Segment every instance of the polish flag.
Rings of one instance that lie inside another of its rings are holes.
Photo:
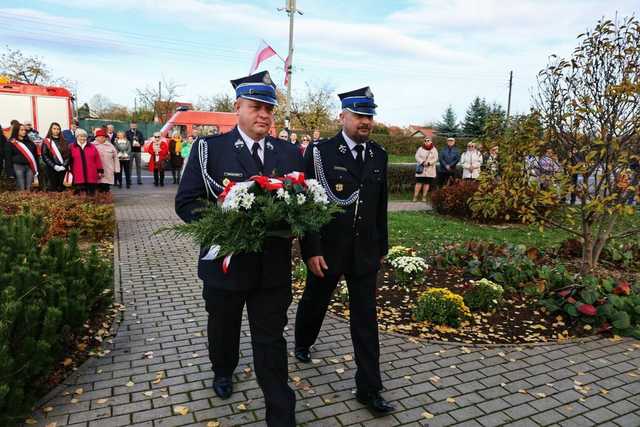
[[[262,39],[261,42],[254,58],[249,74],[253,74],[258,68],[261,62],[262,62],[277,54],[274,49],[270,46]]]
[[[284,69],[285,73],[284,86],[287,86],[289,81],[289,69],[291,65],[290,56],[287,56],[286,61],[285,59]]]

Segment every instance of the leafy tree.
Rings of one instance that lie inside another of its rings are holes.
[[[509,203],[515,205],[522,191],[535,190],[536,203],[518,205],[522,219],[561,229],[575,236],[582,244],[582,268],[585,273],[597,266],[601,253],[609,241],[640,235],[640,227],[634,226],[623,229],[619,226],[623,218],[637,214],[630,201],[639,201],[638,188],[640,153],[640,66],[640,23],[634,16],[620,21],[600,20],[594,28],[579,36],[580,43],[568,60],[552,56],[552,62],[538,75],[538,90],[534,97],[535,108],[543,131],[538,140],[532,129],[528,138],[512,139],[508,142],[517,146],[516,152],[501,161],[501,184],[482,193],[483,197],[491,196],[493,191],[509,192]],[[530,155],[539,156],[549,149],[555,151],[558,172],[542,179],[530,175],[531,170],[523,166]],[[578,201],[574,206],[565,203],[573,194]],[[502,157],[507,149],[507,143],[500,146]]]
[[[478,97],[476,97],[468,107],[462,127],[463,133],[467,136],[479,137],[483,135],[490,108],[487,104],[485,100]]]
[[[460,132],[459,126],[457,122],[457,118],[451,106],[449,106],[445,111],[442,118],[442,121],[436,124],[436,129],[439,135],[444,136],[455,136]]]

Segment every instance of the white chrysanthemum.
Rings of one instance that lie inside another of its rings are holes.
[[[328,204],[329,200],[325,191],[323,187],[316,179],[310,179],[305,181],[308,189],[308,193],[312,196],[313,202],[321,204]]]
[[[222,209],[226,211],[231,210],[239,210],[241,207],[245,209],[250,209],[255,199],[254,195],[249,193],[248,191],[255,182],[252,181],[235,184],[226,196],[222,205]]]
[[[296,197],[296,201],[298,205],[301,205],[305,203],[306,201],[306,196],[303,194],[298,194]]]
[[[282,200],[284,200],[288,205],[290,202],[290,196],[289,192],[284,189],[285,188],[281,188],[277,190],[276,194],[276,198]]]
[[[423,272],[429,268],[428,264],[420,257],[406,256],[402,256],[391,260],[391,264],[395,269],[400,270],[408,274],[415,274]]]

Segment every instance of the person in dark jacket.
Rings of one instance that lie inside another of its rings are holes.
[[[60,192],[64,191],[64,186],[63,184],[65,175],[69,168],[70,161],[68,144],[65,140],[59,123],[53,122],[50,126],[42,146],[42,159],[45,164],[45,172],[47,176],[47,191]]]
[[[345,277],[349,291],[350,329],[357,369],[355,377],[357,400],[378,415],[388,414],[396,409],[379,395],[383,387],[380,370],[380,355],[376,305],[376,282],[381,263],[388,251],[387,205],[388,201],[387,174],[388,155],[382,147],[369,139],[376,107],[370,88],[366,87],[339,95],[343,109],[340,115],[343,128],[335,137],[315,143],[307,151],[305,158],[305,177],[317,179],[323,186],[330,200],[344,208],[344,212],[340,213],[318,233],[307,235],[301,241],[302,256],[307,265],[307,271],[305,288],[298,306],[295,325],[295,358],[304,363],[311,362],[310,348],[316,341],[332,296],[341,277]]]
[[[75,133],[78,128],[79,124],[78,120],[74,119],[71,124],[71,128],[69,129],[65,129],[63,132],[63,136],[66,142],[69,144],[76,142]]]
[[[226,272],[223,268],[223,259],[214,254],[215,248],[202,248],[198,261],[198,275],[203,281],[203,295],[208,316],[209,355],[214,373],[213,390],[221,399],[228,399],[233,391],[233,374],[239,362],[240,339],[244,305],[247,307],[255,372],[259,386],[263,391],[266,409],[266,422],[269,427],[295,427],[295,394],[288,384],[288,362],[286,341],[283,335],[287,320],[287,310],[292,301],[291,276],[291,241],[287,238],[269,237],[264,240],[263,251],[234,254]],[[272,137],[268,133],[274,121],[274,108],[277,102],[275,86],[266,71],[232,81],[237,100],[235,106],[239,124],[230,132],[199,139],[191,151],[175,200],[176,213],[185,222],[197,221],[208,199],[214,201],[223,190],[223,184],[232,178],[235,182],[247,181],[254,175],[279,176],[303,169],[302,158],[295,146]]]
[[[137,122],[130,122],[130,129],[126,131],[125,135],[127,139],[131,144],[131,159],[129,163],[129,168],[132,168],[135,162],[136,167],[137,183],[142,186],[142,174],[141,176],[142,164],[141,155],[144,142],[144,137],[142,133],[137,129]],[[129,171],[129,176],[131,173]]]
[[[440,173],[441,185],[447,185],[452,180],[456,178],[457,172],[457,166],[460,161],[461,157],[460,151],[455,146],[455,138],[447,138],[447,146],[443,148],[439,154]]]
[[[27,135],[27,128],[18,122],[13,128],[9,139],[9,143],[5,146],[5,156],[7,163],[8,175],[16,178],[16,186],[19,191],[29,191],[33,185],[37,184],[38,166],[38,161],[37,148],[34,142],[29,139]]]

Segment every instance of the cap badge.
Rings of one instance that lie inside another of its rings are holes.
[[[272,85],[273,83],[268,73],[263,76],[262,82],[268,85]]]

